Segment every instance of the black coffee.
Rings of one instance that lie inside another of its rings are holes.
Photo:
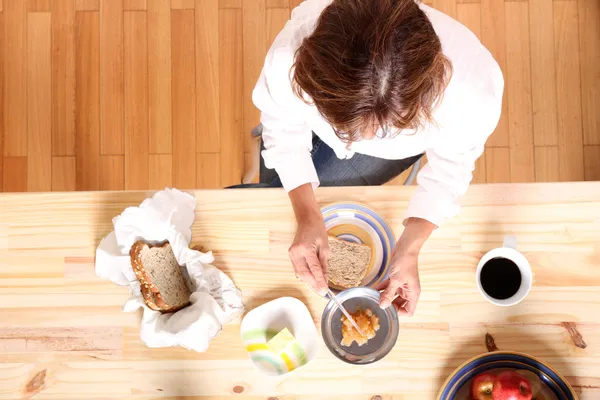
[[[498,257],[490,260],[483,266],[480,275],[480,281],[484,291],[491,297],[500,300],[507,299],[516,294],[520,287],[522,278],[518,266],[512,261],[505,258]]]

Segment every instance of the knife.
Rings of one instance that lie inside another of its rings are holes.
[[[342,312],[351,323],[353,327],[357,330],[360,335],[364,337],[365,335],[349,313],[343,306],[336,298],[334,293],[329,289],[328,288],[328,293],[329,295],[336,305]]]

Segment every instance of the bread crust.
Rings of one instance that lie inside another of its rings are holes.
[[[189,303],[178,307],[174,307],[167,304],[164,300],[158,288],[152,282],[142,263],[141,256],[142,251],[147,248],[152,248],[156,247],[161,248],[170,244],[166,242],[160,245],[152,246],[143,241],[137,241],[132,246],[130,250],[130,256],[132,268],[136,276],[140,283],[140,288],[144,301],[148,307],[155,311],[168,312],[174,312],[186,307]]]

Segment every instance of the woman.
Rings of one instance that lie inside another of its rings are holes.
[[[298,224],[296,236],[289,252],[297,276],[321,293],[327,289],[326,266],[328,247],[327,232],[313,191],[319,184],[329,186],[354,185],[380,185],[396,176],[426,153],[428,162],[418,175],[418,188],[407,209],[404,230],[395,247],[391,261],[390,279],[382,285],[381,307],[393,304],[400,313],[413,316],[420,293],[420,286],[417,262],[420,249],[431,234],[444,220],[457,214],[460,198],[468,189],[476,159],[482,154],[486,140],[493,131],[500,117],[503,86],[502,73],[492,56],[466,27],[432,8],[407,0],[307,0],[294,10],[291,19],[277,37],[268,53],[261,75],[253,93],[253,101],[261,111],[264,165],[277,173],[261,173],[261,182],[270,186],[283,186],[289,195]]]

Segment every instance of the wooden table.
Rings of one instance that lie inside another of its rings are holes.
[[[101,280],[94,275],[94,252],[101,238],[112,230],[111,218],[128,206],[139,204],[151,192],[0,194],[0,398],[15,399],[40,389],[34,399],[148,399],[183,396],[187,399],[225,399],[239,396],[249,399],[412,399],[432,399],[447,375],[466,359],[487,351],[484,336],[491,333],[499,349],[527,352],[550,363],[567,378],[585,400],[600,399],[600,182],[590,183],[475,185],[464,198],[461,214],[436,231],[420,255],[420,270],[423,293],[414,318],[401,320],[401,332],[394,351],[382,361],[367,367],[349,366],[338,361],[322,346],[317,360],[287,377],[276,379],[264,377],[254,370],[239,340],[239,321],[226,327],[204,354],[180,349],[149,349],[139,340],[139,314],[120,311],[129,290]],[[286,254],[296,226],[286,195],[280,190],[194,191],[197,200],[196,221],[193,227],[193,243],[215,251],[216,265],[230,275],[242,291],[248,310],[280,296],[295,296],[307,304],[317,325],[325,302],[296,280]],[[517,235],[519,248],[528,258],[536,275],[533,288],[525,302],[510,308],[498,308],[487,303],[476,290],[474,272],[479,258],[488,250],[500,245],[505,234]],[[403,214],[414,188],[408,187],[318,189],[317,194],[321,204],[342,200],[361,201],[375,208],[389,221],[398,236]],[[572,338],[579,332],[587,348]]]

